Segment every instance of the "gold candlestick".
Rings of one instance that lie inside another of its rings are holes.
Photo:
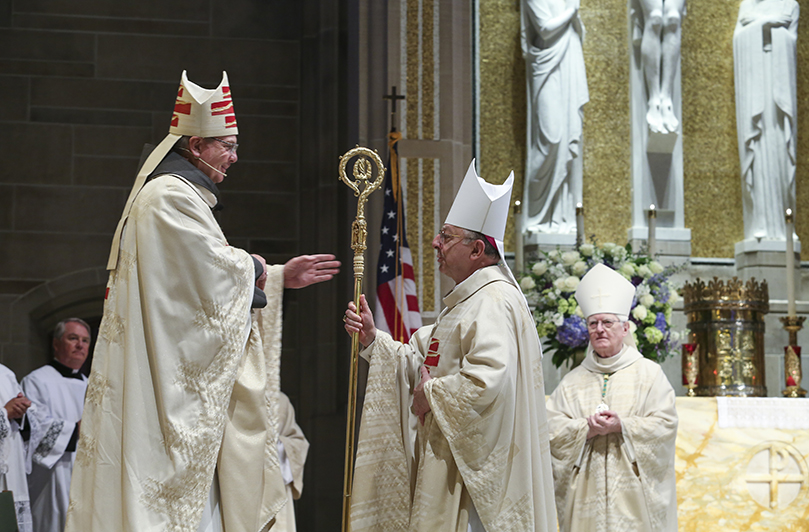
[[[381,185],[385,174],[385,168],[378,154],[370,149],[358,146],[346,152],[340,159],[339,170],[339,178],[352,189],[358,198],[357,215],[352,225],[352,249],[354,253],[354,302],[359,313],[362,284],[364,273],[364,253],[366,249],[367,227],[364,211],[368,196]],[[343,520],[342,531],[350,532],[350,512],[354,467],[354,438],[356,419],[357,374],[359,346],[359,334],[352,335],[347,415],[344,481]],[[357,158],[353,166],[353,181],[345,172],[350,159]],[[374,181],[371,160],[376,165],[377,176]]]
[[[801,330],[806,317],[788,316],[779,318],[789,335],[789,345],[785,347],[785,357],[784,362],[785,382],[786,386],[782,393],[786,397],[805,397],[808,392],[800,387],[802,376],[801,362],[800,358],[801,348],[797,344],[797,333]]]

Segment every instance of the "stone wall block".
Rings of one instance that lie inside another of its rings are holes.
[[[302,24],[289,22],[302,20],[304,3],[274,0],[259,2],[248,0],[230,0],[226,3],[216,2],[212,3],[212,27],[213,35],[220,37],[249,38],[264,39],[301,39],[303,30]]]
[[[258,161],[287,162],[291,163],[297,161],[299,154],[299,147],[298,120],[294,118],[268,117],[239,116],[237,103],[237,117],[240,136],[243,140],[239,150],[239,155],[247,159]],[[337,169],[337,162],[333,167]]]
[[[14,220],[14,226],[17,231],[60,232],[69,227],[72,233],[107,233],[112,235],[116,227],[125,202],[124,195],[120,189],[93,187],[40,187],[18,186],[16,190],[16,204]],[[86,214],[82,216],[76,216],[80,213]]]
[[[95,36],[88,34],[65,32],[48,32],[11,28],[0,33],[0,58],[6,59],[27,60],[80,62],[88,63],[94,61]]]
[[[0,59],[0,72],[8,75],[31,76],[69,76],[89,78],[95,75],[95,66],[91,63],[69,62],[37,61],[22,60],[10,59]]]
[[[148,20],[125,18],[86,17],[34,14],[23,13],[14,15],[14,27],[19,28],[52,30],[82,32],[111,32],[125,34],[147,34],[197,36],[204,36],[210,33],[210,25],[207,20],[195,21],[184,21]]]
[[[31,112],[31,122],[76,124],[147,127],[152,127],[151,113],[124,111],[116,111],[93,109],[73,109],[42,107],[32,107]]]
[[[44,280],[54,278],[72,271],[105,265],[109,254],[111,237],[107,234],[87,235],[67,233],[61,234],[25,233],[0,233],[0,249],[5,250],[0,256],[0,271],[5,278],[25,280]]]
[[[210,39],[183,37],[125,36],[110,34],[98,35],[98,51],[97,74],[101,77],[142,80],[178,80],[183,69],[188,70],[189,79],[206,88],[215,87],[221,79],[221,72],[225,69],[234,88],[234,101],[238,101],[238,87],[244,84],[279,85],[296,85],[299,81],[299,45],[293,42],[228,39]],[[249,61],[234,61],[233,57],[250,57]]]
[[[14,208],[14,187],[6,185],[0,185],[0,231],[7,231],[13,229],[13,221],[12,223]]]
[[[75,126],[75,153],[79,155],[97,155],[130,157],[134,155],[139,156],[142,150],[143,144],[151,141],[151,128],[135,128],[104,126],[89,126]]]
[[[210,10],[209,5],[211,0],[196,1],[190,0],[172,0],[170,4],[162,2],[111,2],[107,0],[83,0],[79,2],[72,0],[25,0],[25,2],[18,2],[17,11],[23,13],[39,13],[53,15],[81,15],[132,18],[149,18],[182,21],[201,21],[208,20]]]
[[[298,103],[295,101],[278,101],[260,100],[244,98],[239,98],[236,103],[238,110],[237,116],[250,115],[272,116],[285,117],[298,117]]]
[[[3,97],[3,104],[0,108],[0,120],[18,121],[22,121],[26,120],[28,116],[29,100],[29,83],[27,79],[21,77],[1,75],[0,78],[0,93]]]
[[[68,184],[71,178],[69,162],[72,148],[72,137],[71,126],[43,125],[27,123],[4,123],[0,130],[0,160],[14,161],[13,169],[7,166],[0,169],[0,183],[51,184]],[[20,154],[31,154],[25,157]]]
[[[74,184],[82,186],[122,187],[128,190],[134,182],[138,168],[139,157],[115,157],[93,156],[74,156]]]
[[[223,202],[225,209],[220,212],[219,217],[220,223],[226,235],[234,238],[255,237],[265,239],[280,236],[284,237],[297,236],[298,215],[297,210],[297,197],[292,195],[245,193],[228,193],[223,193]]]
[[[135,111],[150,111],[171,112],[181,75],[181,69],[176,73],[174,81],[154,82],[123,81],[99,79],[77,79],[31,78],[31,105],[45,107],[90,108],[103,109],[117,109]]]
[[[299,183],[297,177],[297,166],[292,162],[269,162],[246,160],[240,157],[239,161],[228,171],[229,175],[222,187],[222,191],[235,192],[258,192],[291,193],[298,191]],[[247,138],[240,136],[240,141]]]

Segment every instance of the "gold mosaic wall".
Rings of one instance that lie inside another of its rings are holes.
[[[683,101],[683,148],[685,224],[692,231],[692,256],[705,257],[734,257],[734,243],[744,239],[740,168],[735,123],[735,101],[732,39],[739,5],[738,1],[720,2],[703,0],[690,2],[683,25],[681,63],[681,86]]]
[[[736,0],[689,0],[683,27],[681,62],[682,73],[685,224],[692,232],[692,257],[733,257],[735,243],[743,238],[743,220],[735,119],[732,38],[740,1]],[[625,0],[582,0],[581,15],[587,31],[584,46],[590,101],[585,107],[583,200],[587,235],[594,234],[599,242],[625,243],[631,222],[631,133],[629,121],[629,57]],[[485,178],[501,182],[513,168],[517,181],[514,198],[521,197],[525,154],[525,69],[520,50],[520,0],[486,0],[480,2],[481,108],[480,124],[481,172]],[[798,52],[798,145],[796,229],[804,247],[803,258],[809,260],[809,122],[804,117],[809,116],[809,67],[809,24],[804,17],[799,27]],[[804,14],[809,13],[809,0],[799,0]],[[506,249],[514,250],[513,234],[506,244]]]
[[[435,103],[436,97],[435,62],[438,56],[435,45],[438,29],[434,24],[434,11],[436,4],[434,0],[402,0],[406,11],[403,15],[406,30],[402,36],[402,48],[406,50],[405,72],[407,100],[404,107],[405,111],[403,127],[404,137],[410,139],[432,139],[439,136]],[[436,162],[432,159],[407,158],[403,162],[406,168],[407,214],[407,234],[412,256],[421,311],[435,312],[435,302],[436,276],[434,256],[430,245],[436,231],[433,213],[436,205],[435,188]]]
[[[796,231],[802,243],[801,260],[809,260],[809,121],[806,120],[809,116],[809,0],[798,0],[801,11],[798,33],[797,87],[798,115],[798,135],[796,181]]]
[[[525,131],[526,125],[525,110],[526,106],[525,69],[519,41],[520,11],[519,0],[484,0],[479,2],[480,34],[480,154],[479,169],[481,177],[492,183],[502,184],[513,169],[515,176],[515,183],[511,200],[521,199],[524,176],[524,165],[526,148]],[[506,251],[514,251],[514,222],[512,214],[507,225],[504,243]]]

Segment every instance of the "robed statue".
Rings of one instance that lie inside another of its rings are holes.
[[[795,182],[797,131],[796,49],[799,6],[795,0],[742,0],[733,39],[737,129],[742,182],[745,239],[787,239],[784,214],[787,208],[795,209]]]
[[[524,199],[524,229],[541,233],[567,234],[576,232],[575,204],[581,201],[582,179],[582,135],[583,107],[589,100],[582,44],[584,36],[584,27],[579,16],[579,0],[521,0],[522,8],[521,35],[523,55],[526,60],[528,100],[526,168]]]

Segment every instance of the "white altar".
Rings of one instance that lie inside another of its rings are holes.
[[[678,397],[676,403],[679,421],[676,449],[676,468],[679,530],[688,532],[789,531],[806,530],[809,517],[809,399],[757,398],[698,398]]]

